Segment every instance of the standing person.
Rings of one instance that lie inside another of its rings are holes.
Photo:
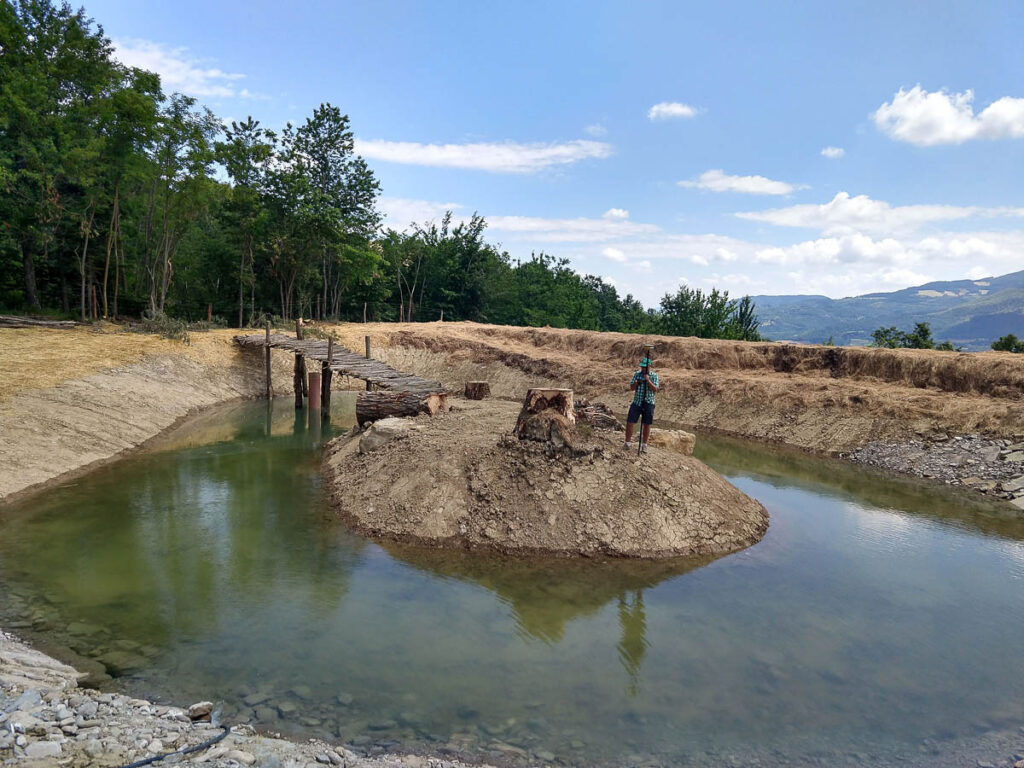
[[[649,358],[645,356],[640,362],[640,369],[634,372],[629,388],[635,393],[628,411],[625,438],[623,448],[627,450],[631,448],[631,442],[634,426],[638,421],[642,421],[640,444],[640,452],[646,452],[655,406],[655,397],[659,387],[659,381],[658,374],[651,369]]]

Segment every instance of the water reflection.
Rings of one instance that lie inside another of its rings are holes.
[[[382,546],[394,558],[430,573],[479,585],[493,592],[511,609],[519,634],[527,640],[538,640],[549,645],[557,644],[564,638],[567,626],[571,621],[595,615],[610,603],[617,606],[620,635],[617,645],[618,658],[629,678],[628,693],[635,696],[639,689],[639,673],[650,644],[647,635],[643,595],[645,590],[698,569],[716,560],[715,556],[649,561],[610,559],[587,559],[583,560],[493,556],[476,552],[450,551],[390,543]]]

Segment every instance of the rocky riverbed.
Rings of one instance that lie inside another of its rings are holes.
[[[316,739],[298,743],[256,734],[250,725],[236,725],[227,730],[219,724],[217,710],[212,702],[198,702],[186,708],[161,705],[145,700],[78,687],[78,671],[18,641],[14,636],[0,632],[0,764],[41,766],[63,768],[120,766],[166,753],[193,751],[169,757],[160,764],[201,763],[216,768],[256,766],[263,768],[320,768],[327,765],[353,768],[462,768],[463,763],[437,758],[391,755],[366,758],[343,746]]]
[[[959,435],[899,442],[875,441],[843,456],[855,462],[971,489],[1006,500],[1019,509],[1024,510],[1024,442],[986,438],[979,435]]]

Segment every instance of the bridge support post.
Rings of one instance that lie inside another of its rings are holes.
[[[369,360],[371,357],[371,343],[369,335],[365,335],[365,357]],[[372,387],[371,383],[367,379],[366,384],[366,391],[371,391]]]
[[[295,394],[295,408],[298,410],[303,408],[303,398],[306,393],[307,384],[304,357],[301,352],[296,352],[294,366],[293,379]],[[299,319],[297,317],[295,327],[297,340],[302,341],[302,331]]]
[[[329,337],[328,342],[327,361],[322,362],[321,371],[321,403],[324,413],[324,419],[329,417],[331,402],[331,395],[332,373],[330,366],[330,362],[333,356],[333,337]]]
[[[308,404],[310,412],[319,411],[321,407],[321,373],[316,371],[310,371],[308,374],[308,389],[309,393]]]
[[[271,358],[270,335],[270,321],[269,318],[266,322],[265,351],[265,395],[268,400],[271,398],[272,389],[271,384]]]

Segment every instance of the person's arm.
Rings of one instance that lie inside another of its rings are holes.
[[[651,380],[649,373],[648,375],[645,375],[645,380],[648,386],[653,390],[656,394],[659,388],[655,382]]]
[[[638,372],[635,372],[631,381],[630,387],[630,391],[635,391],[640,381],[638,377]]]

